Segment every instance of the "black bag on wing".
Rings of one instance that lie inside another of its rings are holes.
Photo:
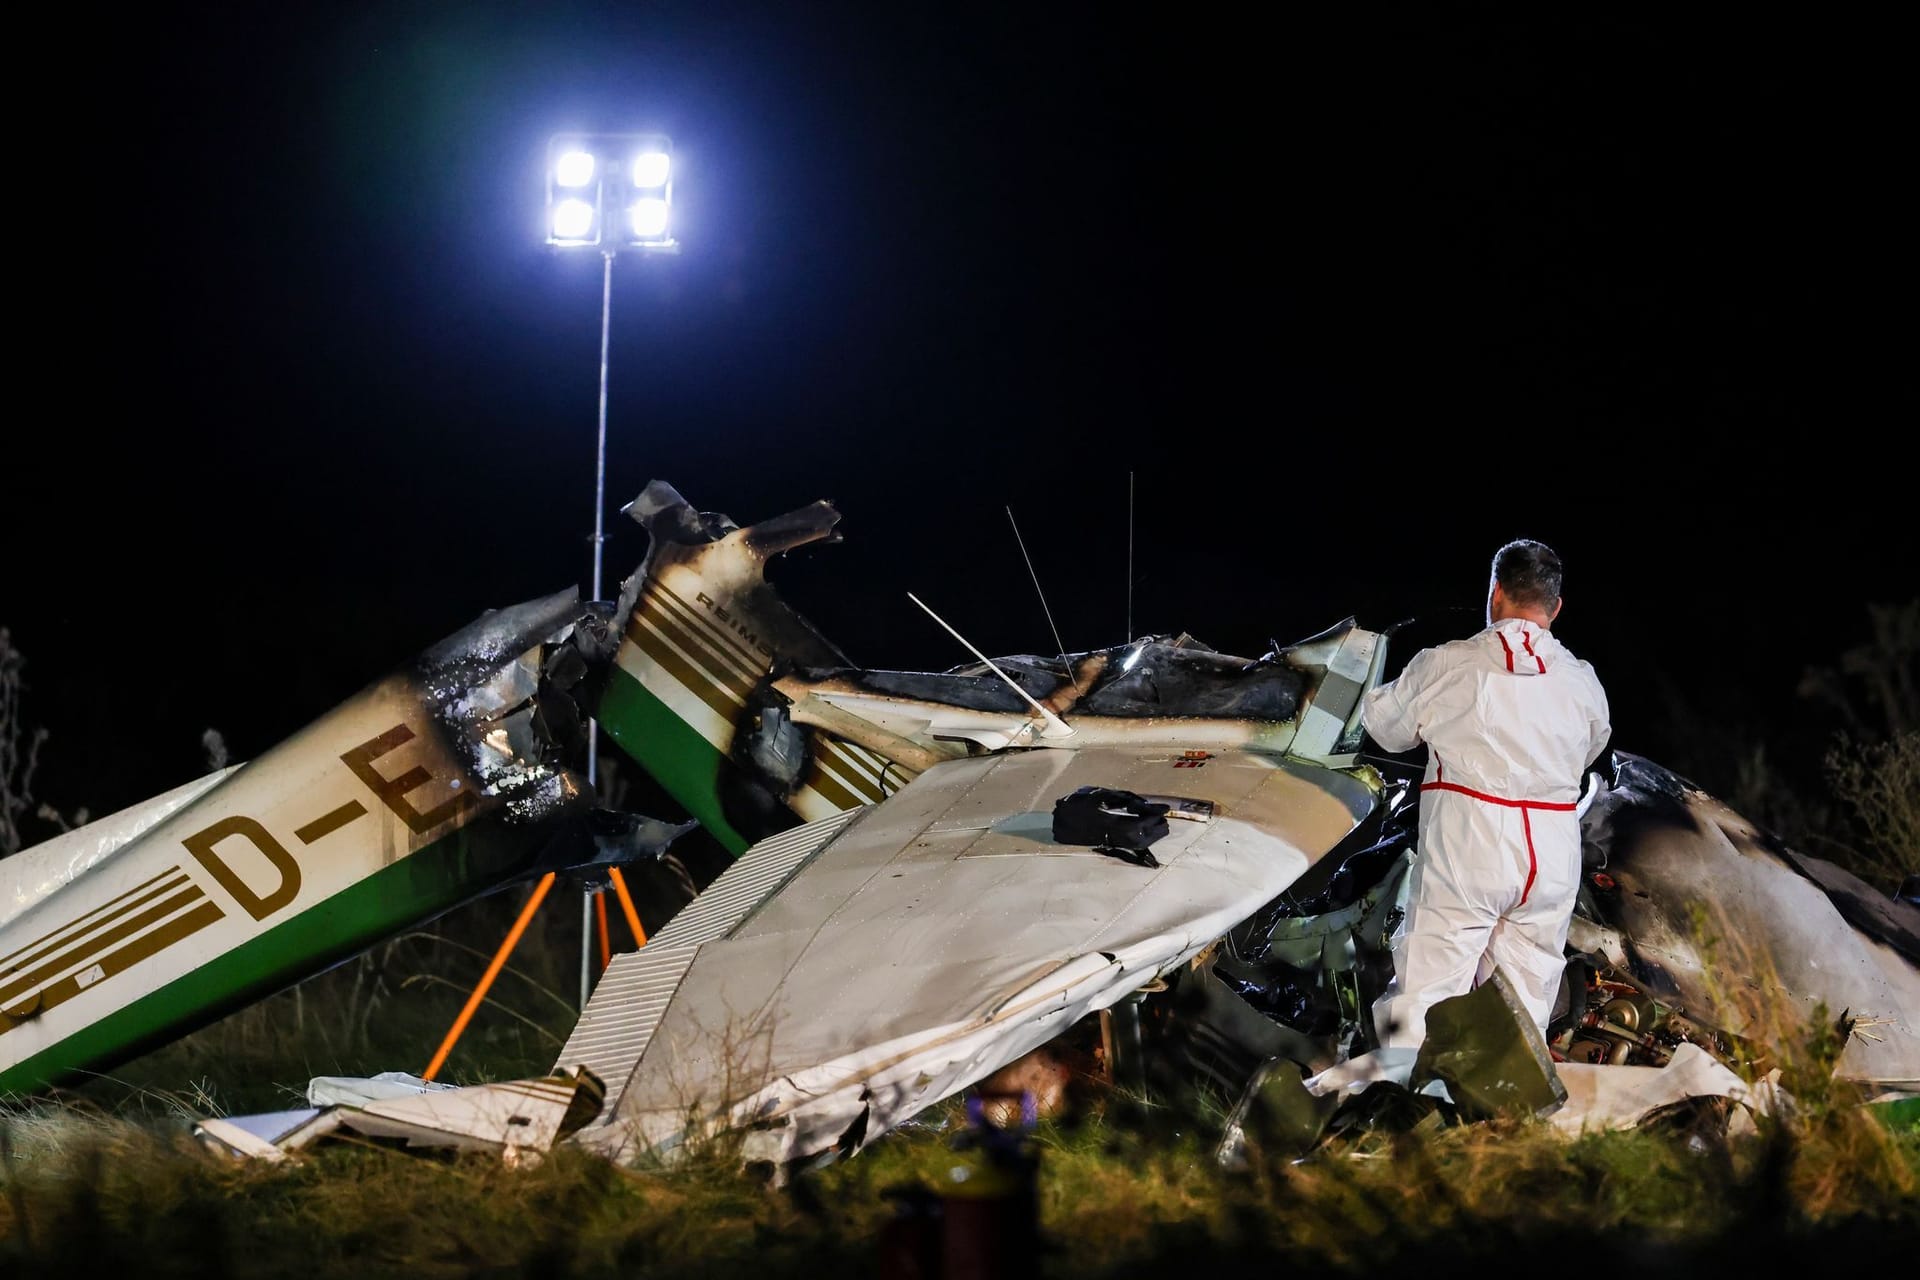
[[[1094,846],[1106,851],[1143,853],[1156,841],[1168,834],[1168,804],[1150,801],[1135,793],[1119,789],[1084,786],[1055,802],[1052,824],[1053,836],[1058,843]]]

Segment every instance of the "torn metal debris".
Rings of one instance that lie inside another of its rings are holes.
[[[1579,1063],[1560,1063],[1557,1073],[1567,1093],[1567,1104],[1548,1120],[1558,1129],[1574,1137],[1584,1132],[1633,1127],[1657,1113],[1698,1098],[1725,1098],[1757,1114],[1772,1114],[1785,1098],[1773,1080],[1750,1084],[1695,1043],[1680,1045],[1663,1066],[1601,1066]]]
[[[497,1154],[510,1164],[529,1166],[596,1116],[601,1108],[602,1086],[589,1072],[458,1088],[438,1088],[422,1080],[419,1088],[366,1087],[373,1082],[361,1082],[361,1101],[329,1103],[301,1110],[201,1121],[194,1126],[194,1135],[210,1148],[226,1154],[275,1160],[328,1141],[348,1138],[406,1150],[482,1151]]]

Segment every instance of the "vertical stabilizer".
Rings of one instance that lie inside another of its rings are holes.
[[[643,566],[623,585],[619,613],[627,626],[598,716],[611,737],[733,853],[800,820],[812,821],[878,801],[913,775],[865,748],[802,729],[790,720],[784,700],[764,682],[776,666],[844,667],[847,658],[779,597],[764,575],[769,559],[809,543],[837,541],[838,511],[825,500],[744,528],[722,514],[697,511],[670,485],[655,480],[624,511],[648,530],[652,542]]]

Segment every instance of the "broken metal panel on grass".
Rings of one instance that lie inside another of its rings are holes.
[[[1788,1101],[1772,1080],[1751,1085],[1698,1045],[1683,1043],[1664,1066],[1598,1066],[1553,1061],[1523,1004],[1497,969],[1490,980],[1471,992],[1435,1003],[1428,1019],[1428,1040],[1419,1048],[1382,1049],[1359,1055],[1302,1081],[1295,1065],[1278,1061],[1257,1075],[1233,1112],[1219,1154],[1223,1164],[1242,1163],[1247,1141],[1281,1155],[1303,1154],[1330,1133],[1357,1128],[1402,1128],[1443,1119],[1458,1123],[1505,1116],[1543,1118],[1565,1136],[1632,1127],[1687,1103],[1722,1098],[1755,1114],[1770,1114]]]
[[[1695,1099],[1724,1097],[1756,1114],[1770,1114],[1782,1106],[1786,1096],[1771,1082],[1748,1083],[1698,1045],[1682,1044],[1664,1067],[1592,1065],[1577,1063],[1559,1063],[1557,1073],[1568,1094],[1566,1105],[1548,1118],[1555,1129],[1567,1135],[1635,1127],[1657,1113]]]
[[[527,1166],[594,1119],[603,1107],[601,1082],[589,1072],[577,1072],[448,1090],[435,1088],[422,1081],[421,1088],[345,1103],[264,1115],[206,1119],[194,1125],[195,1137],[222,1154],[273,1161],[329,1141],[352,1140],[406,1150],[476,1151],[498,1153],[510,1164]]]
[[[1262,1014],[1217,976],[1218,952],[1208,952],[1170,977],[1168,991],[1144,1003],[1141,1009],[1147,1076],[1160,1096],[1181,1097],[1203,1089],[1229,1105],[1276,1060],[1306,1066],[1309,1071],[1327,1068],[1339,1060],[1343,1048],[1332,1035],[1309,1036]]]
[[[1427,1040],[1421,1046],[1378,1049],[1353,1056],[1304,1078],[1299,1063],[1277,1058],[1254,1072],[1229,1114],[1215,1158],[1228,1167],[1245,1167],[1250,1145],[1269,1157],[1294,1158],[1305,1154],[1330,1135],[1373,1129],[1400,1131],[1497,1118],[1537,1118],[1557,1113],[1568,1096],[1539,1032],[1503,974],[1498,969],[1474,991],[1437,1001],[1429,1011]]]

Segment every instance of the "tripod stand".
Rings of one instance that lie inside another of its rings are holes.
[[[423,1073],[422,1078],[432,1082],[444,1064],[555,882],[556,874],[549,871],[540,879]],[[645,947],[647,937],[620,868],[610,868],[611,881],[637,946]],[[611,953],[608,919],[604,891],[592,894],[595,910],[602,971],[610,963]]]

